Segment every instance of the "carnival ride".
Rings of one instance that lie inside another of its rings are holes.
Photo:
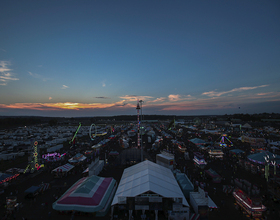
[[[75,141],[74,141],[79,130],[81,126],[81,123],[79,123],[79,126],[75,133],[73,137],[70,141],[69,144],[73,143],[73,141],[75,145]]]
[[[97,126],[94,124],[93,123],[90,127],[89,132],[89,136],[91,140],[96,140],[94,139],[98,136],[103,136],[107,134],[107,132],[97,133]],[[95,127],[93,128],[95,132],[96,133],[92,134],[92,129],[93,125]]]
[[[227,136],[227,134],[225,134],[221,135],[218,139],[220,139],[219,144],[220,147],[232,147],[233,145],[233,144]]]
[[[42,155],[42,159],[43,159],[49,162],[50,161],[58,161],[62,159],[66,154],[66,153],[61,154],[56,152],[52,153],[50,153]]]
[[[29,163],[23,173],[26,173],[28,169],[29,168],[30,168],[30,172],[32,173],[35,171],[33,170],[38,170],[43,167],[44,167],[44,164],[39,165],[38,156],[39,156],[38,152],[38,148],[37,147],[38,143],[36,140],[33,144],[33,151],[31,151],[31,156],[29,157],[30,159]]]

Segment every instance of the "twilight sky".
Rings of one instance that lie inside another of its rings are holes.
[[[45,1],[31,0],[1,1],[0,18],[0,116],[24,115],[73,117],[136,114],[137,99],[143,100],[143,114],[164,114],[187,115],[280,112],[280,2],[276,0],[236,0],[232,1],[216,0],[183,1],[175,0],[78,0],[49,0]]]

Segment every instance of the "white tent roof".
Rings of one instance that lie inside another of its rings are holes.
[[[190,192],[190,196],[195,200],[196,204],[201,205],[201,206],[206,205],[210,208],[217,208],[217,206],[209,196],[207,197],[205,197],[205,193],[204,190],[199,187],[198,188],[198,192]]]
[[[182,198],[183,200],[182,204],[186,206],[190,206],[189,205],[184,196],[171,170],[153,162],[147,160],[125,169],[122,176],[116,193],[113,200],[112,205],[118,204],[118,197],[134,197],[146,192],[151,191],[163,197],[170,198]]]

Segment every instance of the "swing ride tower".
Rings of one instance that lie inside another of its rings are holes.
[[[38,170],[42,167],[43,167],[42,163],[40,166],[38,158],[39,156],[39,150],[37,144],[38,146],[38,142],[36,140],[33,144],[33,145],[29,150],[28,164],[25,170],[24,171],[25,174],[29,167],[31,173],[32,173],[36,170]]]

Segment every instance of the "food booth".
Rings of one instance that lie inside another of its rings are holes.
[[[252,217],[254,218],[258,217],[262,217],[262,213],[266,210],[266,208],[263,204],[262,206],[261,197],[251,198],[242,190],[240,189],[236,189],[233,191],[233,195],[235,199],[237,204],[243,209]]]
[[[193,160],[195,165],[198,167],[202,169],[204,169],[207,164],[205,160],[203,158],[199,158],[195,156],[194,155],[194,159]]]

